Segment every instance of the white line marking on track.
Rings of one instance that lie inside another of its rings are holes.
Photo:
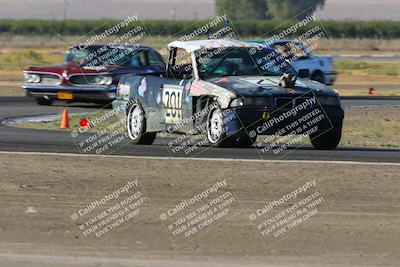
[[[139,159],[160,160],[180,160],[203,161],[218,161],[227,162],[225,161],[239,162],[280,163],[302,163],[325,164],[332,164],[355,165],[363,165],[396,166],[400,166],[400,163],[384,162],[370,162],[348,161],[334,161],[312,160],[274,160],[252,159],[241,159],[219,158],[196,158],[174,157],[163,157],[141,156],[112,155],[101,155],[87,154],[65,153],[39,152],[22,152],[4,151],[0,151],[0,154],[29,155],[57,156],[74,157],[87,157],[110,158]]]

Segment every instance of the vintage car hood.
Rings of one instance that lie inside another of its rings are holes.
[[[76,62],[71,62],[69,63],[51,66],[35,67],[30,67],[25,70],[28,71],[32,71],[52,73],[56,73],[62,75],[65,71],[68,75],[73,74],[105,74],[103,73],[112,74],[124,74],[128,73],[145,74],[157,72],[161,72],[165,71],[165,68],[161,66],[153,66],[137,67],[121,66],[115,65],[93,66],[83,66]]]
[[[230,77],[214,78],[207,80],[207,81],[224,88],[240,96],[257,96],[288,95],[286,94],[295,95],[302,95],[308,93],[313,93],[317,95],[324,95],[335,96],[336,92],[323,84],[307,79],[298,79],[294,88],[284,88],[278,85],[279,83],[279,76],[228,76]]]

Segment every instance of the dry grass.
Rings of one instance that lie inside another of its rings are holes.
[[[399,133],[400,117],[400,106],[395,106],[391,107],[375,107],[361,108],[355,107],[346,109],[346,115],[345,117],[343,134],[341,144],[344,145],[374,147],[400,147],[400,137]]]
[[[21,71],[15,71],[0,70],[0,81],[1,85],[6,85],[3,83],[8,82],[18,82],[22,81],[23,76]]]
[[[346,74],[351,76],[355,75],[370,76],[400,76],[400,62],[393,61],[391,62],[373,62],[359,61],[344,59],[337,59],[335,62],[335,66],[338,71],[342,74]]]
[[[345,54],[350,53],[354,53],[366,55],[373,54],[383,54],[400,53],[400,39],[348,39],[344,38],[342,39],[320,39],[318,47],[317,52],[332,53],[338,54],[341,53]]]
[[[40,51],[40,52],[29,49],[21,49],[19,50],[11,50],[4,54],[0,55],[0,70],[7,71],[21,71],[28,66],[33,66],[31,65],[39,66],[43,66],[47,65],[58,64],[63,61],[63,54],[54,54],[49,51],[45,52]]]

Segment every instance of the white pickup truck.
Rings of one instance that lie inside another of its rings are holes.
[[[328,56],[324,56],[314,55],[303,43],[290,40],[276,40],[269,44],[270,47],[276,50],[281,53],[285,60],[289,61],[295,70],[298,71],[301,69],[310,69],[310,79],[315,80],[324,84],[329,85],[333,85],[337,77],[337,73],[334,69],[332,57]],[[265,44],[265,41],[256,40],[250,42],[261,44]]]

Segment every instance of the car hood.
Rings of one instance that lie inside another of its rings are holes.
[[[294,88],[284,88],[279,85],[279,76],[230,76],[226,77],[208,79],[207,81],[226,89],[239,96],[262,96],[285,95],[303,95],[307,93],[318,95],[322,95],[337,96],[336,92],[325,85],[308,79],[297,79],[296,84]]]
[[[68,75],[75,74],[124,74],[128,73],[145,74],[157,72],[161,72],[165,71],[165,68],[161,66],[132,67],[128,66],[111,65],[93,66],[86,66],[82,65],[77,62],[72,62],[64,64],[50,66],[36,67],[30,67],[25,70],[27,71],[31,71],[52,73],[56,73],[60,75],[67,73]]]

